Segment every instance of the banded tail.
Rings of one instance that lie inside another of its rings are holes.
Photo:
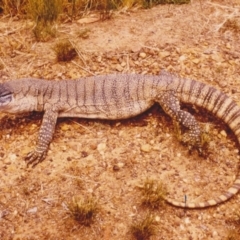
[[[224,121],[230,128],[233,132],[237,138],[240,145],[240,107],[229,97],[225,94],[213,87],[193,80],[183,79],[174,76],[164,72],[163,74],[172,79],[173,88],[174,88],[178,97],[181,102],[188,103],[198,106],[207,110],[211,113]],[[217,205],[224,202],[228,200],[236,194],[237,194],[240,189],[240,173],[238,172],[235,180],[230,188],[225,192],[221,195],[213,198],[213,199],[202,202],[197,203],[191,202],[179,202],[168,198],[164,199],[170,204],[178,207],[187,208],[205,208]]]

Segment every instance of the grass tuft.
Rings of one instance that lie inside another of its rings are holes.
[[[65,40],[56,44],[54,48],[53,48],[55,52],[57,60],[60,61],[70,61],[76,57],[77,56],[77,52],[75,48],[73,46],[69,40]]]
[[[71,216],[78,222],[82,225],[86,226],[90,226],[93,222],[98,211],[97,203],[93,198],[81,199],[74,197],[70,203],[68,204],[68,208]]]
[[[62,1],[60,0],[30,0],[32,1],[28,1],[27,10],[28,15],[35,21],[36,25],[33,31],[37,41],[46,41],[50,38],[55,36],[56,35],[56,31],[54,27],[53,28],[53,24],[57,19],[62,10]]]
[[[153,216],[149,214],[147,214],[145,218],[142,220],[134,224],[130,227],[130,232],[136,240],[149,240],[151,236],[155,235],[156,233],[156,225],[155,225]]]
[[[140,189],[142,193],[142,204],[147,206],[153,209],[157,208],[163,205],[163,204],[165,200],[166,192],[167,194],[166,188],[163,184],[163,183],[155,181],[156,180],[146,179],[143,185]]]

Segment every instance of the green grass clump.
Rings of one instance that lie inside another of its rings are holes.
[[[146,179],[143,185],[140,189],[142,193],[142,204],[147,206],[153,209],[156,208],[164,204],[165,198],[167,192],[165,186],[160,182],[154,181],[156,180]]]
[[[27,12],[30,17],[35,21],[36,25],[33,31],[35,36],[38,41],[45,41],[49,39],[49,37],[51,37],[55,36],[56,32],[56,31],[53,26],[53,24],[57,19],[59,15],[62,11],[62,0],[29,0],[28,3],[27,8]]]
[[[82,199],[76,198],[74,197],[70,203],[68,205],[69,212],[72,217],[78,222],[82,225],[86,226],[90,226],[93,222],[95,218],[98,211],[97,202],[92,198]]]
[[[77,52],[75,48],[73,46],[70,41],[66,40],[61,42],[60,42],[55,45],[54,49],[56,56],[56,57],[58,61],[70,61],[77,56]]]
[[[145,218],[142,220],[138,222],[133,224],[130,228],[130,232],[136,240],[149,240],[151,236],[155,235],[156,233],[156,224],[155,224],[153,216],[149,214],[147,214]]]

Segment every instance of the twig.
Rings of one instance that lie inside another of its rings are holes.
[[[97,75],[87,69],[81,66],[74,61],[71,62],[80,68],[88,73],[89,73],[94,76]]]
[[[87,66],[87,64],[82,54],[78,48],[77,48],[76,44],[75,44],[69,39],[68,38],[69,41],[75,49],[79,57],[82,61],[84,64],[86,68]]]
[[[94,132],[90,130],[90,129],[79,123],[73,120],[70,121],[80,126],[86,130],[92,133],[94,133]]]

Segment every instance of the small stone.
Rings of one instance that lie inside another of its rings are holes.
[[[125,67],[126,66],[126,62],[122,62],[121,65],[121,67]]]
[[[62,124],[64,125],[60,125],[62,126],[60,127],[62,131],[66,131],[70,129],[70,126],[67,124]]]
[[[16,160],[17,156],[14,154],[10,154],[8,157],[8,159],[12,162],[14,162]]]
[[[118,63],[115,67],[116,70],[120,72],[124,71],[123,70],[123,67],[119,64]]]
[[[120,169],[118,165],[114,165],[113,167],[113,171],[119,171]]]
[[[125,164],[121,162],[120,162],[116,164],[118,165],[117,166],[120,168],[122,168]]]
[[[82,151],[81,153],[81,157],[84,158],[88,156],[88,153],[86,151]]]
[[[29,209],[28,208],[27,213],[35,214],[37,211],[37,207],[34,207]]]
[[[231,47],[230,43],[227,43],[226,46],[226,48],[231,49]]]
[[[193,59],[192,62],[196,64],[199,64],[200,60],[196,58],[197,59]]]
[[[226,137],[227,137],[227,135],[226,131],[223,130],[220,132],[221,136]]]
[[[140,147],[141,151],[146,152],[150,152],[151,150],[151,145],[147,144],[143,144],[142,146],[141,144],[141,149]]]
[[[101,62],[102,61],[102,57],[100,56],[98,56],[96,60],[98,61],[96,62]]]
[[[185,218],[185,224],[189,224],[190,223],[190,219],[189,218]]]
[[[139,57],[144,58],[146,57],[146,53],[144,52],[140,52],[139,55]]]
[[[104,151],[106,148],[106,143],[99,143],[97,146],[97,150],[100,152]]]
[[[159,53],[160,58],[165,58],[169,56],[170,56],[171,53],[167,51],[164,51]]]

